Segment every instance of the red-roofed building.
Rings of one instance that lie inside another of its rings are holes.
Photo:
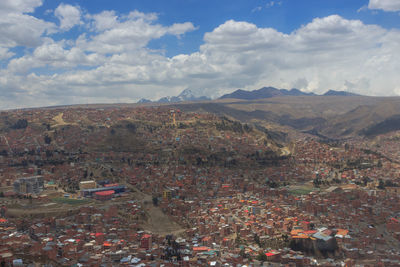
[[[151,248],[152,244],[152,236],[148,234],[144,234],[141,238],[140,245],[141,243],[140,247],[143,248],[147,249]]]
[[[198,246],[200,247],[193,247],[193,251],[196,252],[205,252],[211,250],[207,247],[203,246]]]
[[[111,200],[113,196],[115,193],[115,191],[113,190],[107,190],[109,191],[105,191],[97,192],[95,194],[95,198],[98,200],[106,201],[107,200]]]
[[[267,257],[267,261],[279,261],[280,257],[280,252],[272,250],[272,251],[265,253],[265,254]]]

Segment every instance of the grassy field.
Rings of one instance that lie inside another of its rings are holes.
[[[311,192],[315,190],[311,187],[293,187],[295,188],[290,188],[289,190],[290,194],[298,196],[303,195],[309,194]]]
[[[85,199],[72,199],[60,197],[56,198],[53,198],[52,201],[58,203],[63,204],[76,205],[80,205],[89,203],[92,201]]]

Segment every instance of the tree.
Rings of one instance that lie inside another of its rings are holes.
[[[279,186],[279,185],[276,181],[272,180],[273,181],[269,180],[265,183],[271,188],[278,188]]]
[[[51,137],[50,137],[47,135],[45,135],[44,140],[45,144],[50,144],[52,140]]]
[[[241,244],[241,239],[239,235],[240,234],[236,234],[235,243],[237,244]]]
[[[25,129],[28,125],[28,121],[25,119],[20,119],[11,127],[14,129]]]
[[[382,164],[381,160],[378,160],[377,166],[378,168],[382,168]]]
[[[392,183],[394,182],[390,180],[386,180],[385,183],[385,187],[395,187],[398,185],[394,183]]]
[[[46,150],[45,153],[46,153],[46,157],[52,157],[53,156],[53,152],[49,150]]]
[[[244,247],[242,247],[239,254],[240,254],[241,257],[246,258],[246,255]]]
[[[132,133],[136,133],[137,129],[137,128],[136,124],[130,122],[125,125],[126,129]]]
[[[377,188],[380,189],[384,189],[385,187],[385,185],[382,179],[379,179],[379,184]]]
[[[263,262],[267,261],[267,257],[265,253],[261,252],[257,255],[256,259],[259,261]]]
[[[254,238],[254,242],[260,246],[261,248],[261,244],[260,239],[257,233],[256,235],[255,233]]]
[[[152,200],[154,206],[158,206],[158,198],[157,197],[153,197]]]
[[[282,237],[282,239],[285,243],[289,241],[289,238],[287,234],[283,234]],[[312,223],[310,223],[310,228],[313,229],[314,228],[314,224]]]
[[[313,180],[313,183],[315,187],[320,187],[320,186],[322,183],[323,182],[319,179],[317,178]]]

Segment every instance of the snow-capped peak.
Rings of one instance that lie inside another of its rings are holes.
[[[184,90],[177,96],[183,101],[186,101],[196,99],[196,97],[192,91],[190,91],[192,90],[188,88]]]

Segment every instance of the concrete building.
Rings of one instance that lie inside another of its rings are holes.
[[[86,181],[82,181],[79,183],[79,187],[81,190],[86,189],[91,189],[96,188],[96,182],[93,180],[90,180]]]
[[[19,194],[38,194],[42,191],[44,187],[44,183],[43,178],[42,176],[31,176],[33,177],[28,177],[20,178],[15,181],[13,185],[14,189],[14,193],[15,192]]]

